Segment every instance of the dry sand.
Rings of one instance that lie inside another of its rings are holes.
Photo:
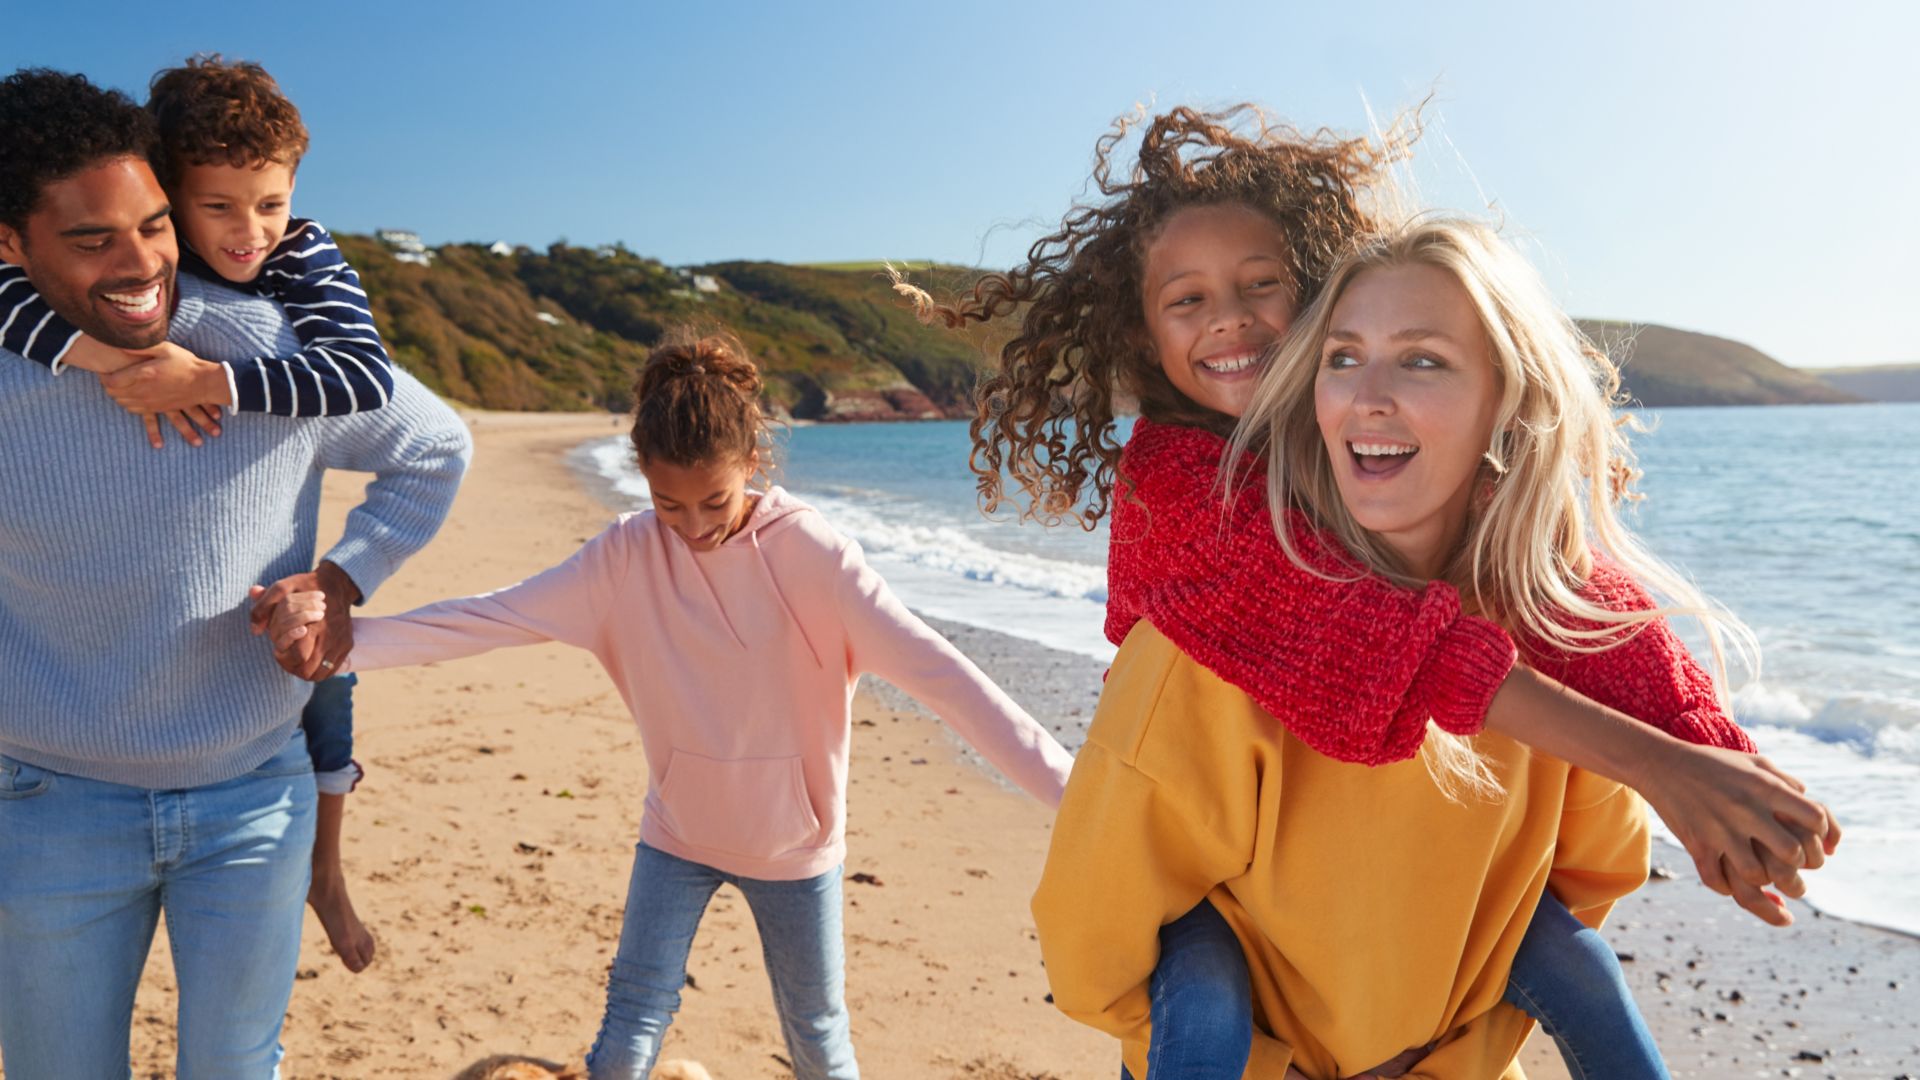
[[[367,677],[358,691],[357,752],[369,775],[348,805],[345,864],[361,913],[380,940],[377,962],[359,976],[342,969],[311,914],[285,1034],[287,1077],[447,1077],[490,1053],[579,1060],[595,1033],[620,920],[646,775],[638,737],[609,683],[586,654],[551,645]],[[886,687],[866,688],[856,708],[849,844],[846,930],[849,999],[863,1074],[877,1078],[1110,1078],[1118,1074],[1115,1046],[1051,1009],[1027,905],[1048,844],[1049,812],[973,764],[946,731]],[[1799,927],[1770,932],[1694,883],[1659,880],[1623,905],[1610,932],[1677,1077],[1783,1076],[1889,1078],[1920,1070],[1920,941],[1822,918],[1798,906]],[[442,536],[374,597],[369,613],[393,613],[431,600],[498,587],[563,559],[612,515],[566,466],[566,453],[585,439],[618,432],[606,417],[473,414],[477,459]],[[700,1059],[718,1080],[789,1076],[756,938],[739,893],[723,888],[702,924],[690,964],[691,981],[664,1056]],[[983,631],[947,626],[957,643],[1073,746],[1099,692],[1098,664]],[[174,995],[164,947],[154,950],[133,1025],[136,1076],[170,1075]],[[335,535],[360,486],[353,476],[330,479],[322,535]],[[1537,1036],[1525,1059],[1534,1078],[1564,1076],[1556,1055]],[[1685,858],[1667,850],[1656,860],[1681,872]]]

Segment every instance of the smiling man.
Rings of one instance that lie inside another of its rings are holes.
[[[388,407],[344,418],[294,420],[251,413],[228,417],[222,439],[158,454],[125,435],[127,418],[90,375],[50,371],[2,349],[0,356],[0,688],[0,1065],[8,1079],[126,1077],[134,995],[159,917],[166,917],[179,990],[178,1075],[259,1080],[278,1074],[278,1034],[293,983],[314,827],[315,789],[298,718],[311,688],[276,667],[267,642],[248,633],[247,587],[297,574],[331,595],[342,615],[431,537],[447,512],[471,447],[460,420],[412,379],[400,374]],[[79,76],[29,69],[0,81],[0,256],[18,270],[0,279],[0,324],[16,314],[8,289],[32,287],[65,320],[108,345],[140,349],[168,339],[210,359],[290,355],[299,345],[280,304],[175,272],[177,250],[165,197],[148,163],[154,133],[147,112]],[[319,482],[328,467],[376,473],[339,543],[314,564]],[[315,648],[336,660],[348,647],[339,626],[321,628]]]

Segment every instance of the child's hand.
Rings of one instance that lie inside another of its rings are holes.
[[[217,437],[221,432],[216,414],[204,407],[195,406],[184,410],[167,412],[162,414],[145,414],[141,416],[147,439],[152,447],[157,450],[163,447],[161,421],[163,417],[187,443],[195,447],[205,445],[200,430]]]
[[[135,360],[122,369],[103,374],[101,380],[111,398],[129,411],[142,414],[176,412],[198,407],[232,406],[231,393],[225,370],[221,365],[204,360],[178,345],[164,341],[152,348],[128,353]]]
[[[321,622],[325,619],[327,607],[324,593],[317,591],[302,591],[289,593],[270,610],[264,629],[277,653],[290,650],[296,642],[309,636],[308,624]],[[256,598],[266,591],[256,585],[253,594]]]
[[[1794,919],[1779,897],[1767,891],[1769,885],[1794,898],[1805,894],[1799,870],[1819,868],[1840,843],[1840,827],[1824,805],[1804,795],[1804,785],[1762,757],[1718,748],[1688,745],[1662,757],[1640,789],[1687,850],[1705,886],[1731,898],[1764,922],[1778,926],[1790,925]]]
[[[129,352],[103,344],[90,336],[81,333],[73,342],[59,360],[62,365],[99,374],[105,374],[121,370],[137,362],[139,358]]]

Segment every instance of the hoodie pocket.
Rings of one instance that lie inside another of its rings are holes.
[[[660,803],[667,831],[688,845],[747,858],[766,859],[800,848],[814,846],[821,826],[808,796],[801,757],[720,760],[676,750],[670,758],[660,791]]]

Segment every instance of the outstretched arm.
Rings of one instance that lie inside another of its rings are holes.
[[[837,598],[850,643],[854,669],[882,676],[928,706],[1005,775],[1048,806],[1057,806],[1074,760],[1062,745],[954,646],[901,604],[881,577],[865,561],[859,545],[849,540],[839,556]]]

